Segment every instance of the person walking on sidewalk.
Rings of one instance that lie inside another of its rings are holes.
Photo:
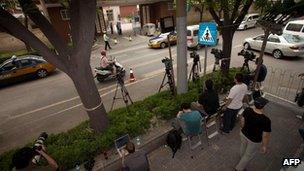
[[[255,155],[260,147],[261,147],[261,151],[264,155],[267,151],[267,147],[269,142],[271,129],[271,120],[266,116],[263,113],[264,106],[269,102],[268,100],[262,97],[258,97],[254,102],[254,108],[246,108],[241,119],[241,129],[242,127],[240,134],[241,141],[240,154],[241,158],[235,169],[235,170],[240,171],[244,171],[248,163],[252,160]]]
[[[247,92],[247,85],[243,83],[243,75],[239,73],[235,76],[234,80],[236,84],[231,88],[224,108],[225,110],[223,118],[223,126],[220,130],[224,133],[229,133],[234,127],[238,112],[241,108],[243,105],[243,101],[244,97]]]
[[[109,43],[109,39],[110,39],[107,34],[105,30],[103,36],[103,37],[105,44],[105,49],[106,51],[108,46],[110,50],[111,49],[112,49]]]

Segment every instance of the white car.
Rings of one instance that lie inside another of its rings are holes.
[[[255,13],[253,14],[247,14],[244,18],[240,25],[239,24],[238,30],[246,30],[248,28],[255,27],[258,19],[259,19],[259,14]]]
[[[271,34],[268,38],[265,50],[266,53],[269,53],[273,55],[273,57],[278,59],[283,57],[284,56],[304,56],[304,38],[303,38],[299,36],[289,34],[275,35]],[[258,36],[251,38],[246,38],[243,43],[244,49],[248,49],[261,50],[262,44],[264,37],[264,35],[258,35]]]
[[[284,29],[283,28],[283,33],[295,35],[300,35],[298,36],[304,37],[304,20],[296,20],[288,22]]]

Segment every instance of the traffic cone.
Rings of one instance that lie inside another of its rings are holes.
[[[129,81],[131,82],[135,82],[136,81],[132,68],[130,68],[130,76]]]
[[[116,36],[114,39],[114,44],[117,44],[118,42]]]
[[[132,38],[130,34],[129,37],[129,41],[132,41]]]

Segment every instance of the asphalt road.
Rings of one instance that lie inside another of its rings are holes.
[[[78,95],[70,78],[61,71],[56,71],[55,73],[44,79],[28,81],[0,89],[0,153],[14,147],[27,143],[37,136],[41,131],[45,131],[55,133],[68,130],[87,118],[86,114],[82,111],[80,101]],[[152,93],[152,90],[146,93],[147,89],[157,89],[161,81],[164,70],[161,61],[165,56],[168,56],[168,49],[148,49],[147,44],[149,37],[138,36],[133,42],[129,42],[123,38],[119,44],[115,46],[109,51],[110,55],[116,58],[126,69],[133,68],[137,81],[133,86],[141,86],[142,90],[130,90],[135,92],[136,96],[135,100]],[[265,55],[264,62],[267,66],[270,66],[297,72],[303,71],[304,58],[295,58],[275,59],[269,55]],[[242,49],[242,42],[244,38],[261,34],[262,30],[258,28],[242,31],[237,31],[234,37],[232,53],[232,66],[241,66],[244,59],[236,54]],[[115,81],[110,81],[101,84],[95,81],[107,109],[108,109],[111,102],[111,95],[116,83]],[[92,67],[98,66],[100,58],[99,52],[102,45],[98,45],[101,47],[92,51],[91,60]],[[211,71],[214,61],[213,55],[209,53],[212,48],[208,48],[207,69]],[[204,48],[198,51],[201,56],[201,61],[204,61]],[[176,46],[172,46],[172,50],[173,58],[176,59]],[[189,68],[193,61],[188,57]],[[221,47],[221,39],[218,46]]]

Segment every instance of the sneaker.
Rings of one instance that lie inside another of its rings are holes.
[[[301,115],[296,115],[296,119],[297,118],[302,120],[303,118],[303,116]]]

